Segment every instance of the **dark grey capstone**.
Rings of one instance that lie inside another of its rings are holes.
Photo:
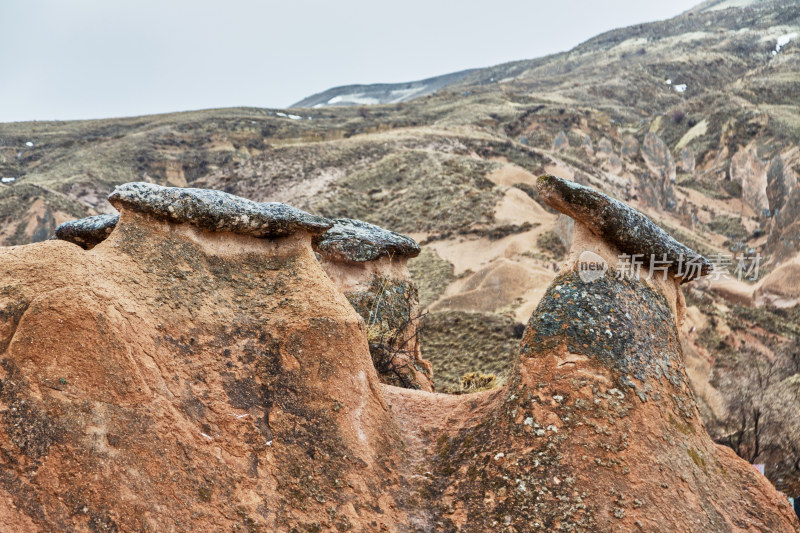
[[[117,209],[125,208],[147,214],[175,223],[188,223],[209,231],[230,232],[258,237],[283,237],[302,231],[317,234],[324,232],[334,224],[330,220],[281,203],[260,203],[219,191],[205,189],[168,187],[142,182],[134,182],[119,186],[109,195],[109,200]]]
[[[411,238],[363,221],[345,218],[338,218],[331,229],[313,240],[314,249],[325,258],[333,260],[355,262],[368,262],[385,256],[392,257],[416,257],[420,252],[420,246]]]
[[[66,222],[58,226],[55,231],[55,238],[73,243],[85,249],[91,249],[109,236],[118,223],[119,218],[119,214],[103,214]]]
[[[625,254],[640,254],[644,264],[649,264],[650,258],[654,257],[660,264],[668,267],[669,272],[683,283],[705,275],[711,271],[712,265],[710,261],[674,239],[642,213],[619,201],[589,187],[549,175],[542,175],[537,182],[537,187],[541,200],[557,210],[571,217],[588,227],[593,233]],[[665,257],[667,263],[663,263]]]

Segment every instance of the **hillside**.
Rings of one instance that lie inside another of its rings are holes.
[[[766,464],[769,480],[792,496],[800,496],[800,419],[792,408],[800,375],[798,285],[800,238],[800,59],[800,8],[795,1],[710,1],[673,19],[606,32],[564,53],[400,85],[355,86],[333,89],[300,101],[304,106],[286,110],[244,108],[195,111],[153,116],[73,122],[41,122],[0,124],[0,243],[7,246],[47,240],[61,221],[114,211],[105,198],[119,184],[134,181],[218,189],[258,201],[281,201],[322,216],[357,218],[408,234],[422,244],[422,254],[408,263],[427,313],[421,333],[422,354],[432,362],[436,390],[458,390],[461,375],[474,371],[509,376],[526,323],[559,270],[572,238],[573,223],[539,201],[535,178],[546,172],[595,187],[638,208],[683,242],[710,257],[734,253],[762,257],[756,280],[738,280],[731,263],[731,280],[702,281],[684,289],[688,308],[681,332],[687,372],[707,431],[748,460]]]

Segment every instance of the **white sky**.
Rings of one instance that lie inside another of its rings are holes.
[[[435,1],[427,0],[254,1],[247,0],[0,0],[0,122],[28,120],[75,119],[127,116],[195,109],[238,106],[285,107],[317,91],[344,84],[410,81],[464,69],[535,57],[568,49],[605,30],[671,17],[697,4],[700,0],[490,0]]]

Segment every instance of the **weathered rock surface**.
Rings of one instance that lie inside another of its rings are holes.
[[[429,391],[433,390],[432,368],[430,363],[422,358],[418,334],[420,313],[418,292],[408,273],[407,260],[418,255],[421,249],[413,239],[369,223],[352,219],[335,219],[333,227],[325,233],[314,237],[313,246],[320,257],[323,268],[359,314],[364,319],[371,356],[382,382],[392,385]]]
[[[770,207],[767,195],[767,169],[765,164],[758,156],[754,147],[748,147],[740,150],[732,157],[730,165],[730,176],[733,181],[742,185],[742,198],[759,216],[769,211]]]
[[[188,223],[203,229],[220,232],[224,231],[257,237],[282,237],[301,231],[317,234],[330,229],[333,223],[326,218],[313,215],[281,203],[260,203],[219,191],[203,189],[168,187],[142,182],[135,182],[118,186],[109,197],[109,201],[118,209],[125,208],[147,214],[175,223]]]
[[[0,486],[0,524],[22,531],[487,531],[502,527],[518,531],[800,531],[788,502],[750,465],[708,438],[689,389],[677,330],[684,308],[678,276],[663,281],[606,275],[587,284],[578,273],[578,257],[587,248],[613,265],[617,251],[576,216],[571,256],[530,319],[519,358],[507,386],[470,395],[444,395],[380,384],[370,357],[364,323],[322,269],[311,248],[310,230],[268,240],[174,223],[121,206],[120,221],[110,237],[87,252],[59,240],[0,250],[0,452],[4,458]],[[553,203],[576,214],[603,204],[612,215],[622,209],[626,225],[643,225],[643,216],[588,189],[544,179],[539,182]],[[389,258],[349,266],[365,270]],[[611,233],[643,235],[631,227]]]
[[[641,152],[648,169],[640,178],[639,194],[644,202],[651,207],[668,210],[673,210],[676,205],[676,197],[674,185],[676,181],[676,164],[666,144],[654,133],[648,132],[645,137]]]
[[[630,135],[626,135],[623,139],[622,150],[622,155],[631,158],[636,156],[639,151],[639,144],[635,137]]]
[[[537,184],[540,197],[545,203],[585,225],[597,236],[619,250],[622,254],[636,255],[648,265],[652,256],[668,268],[670,273],[684,282],[708,274],[711,269],[711,264],[708,260],[674,239],[644,215],[619,201],[588,187],[549,175],[539,177]]]
[[[78,245],[85,249],[90,249],[92,248],[107,238],[116,226],[119,220],[119,214],[103,214],[76,220],[66,222],[58,226],[55,231],[56,238]]]
[[[782,157],[778,155],[771,160],[767,171],[767,177],[766,194],[771,216],[776,216],[786,203],[797,181],[797,177],[793,171],[784,161]]]
[[[676,175],[676,167],[675,162],[669,149],[662,139],[652,132],[648,132],[645,136],[641,152],[646,163],[651,172],[662,181],[674,182]]]
[[[366,222],[358,220],[345,218],[333,219],[333,226],[322,234],[314,238],[314,246],[317,252],[332,260],[356,262],[374,261],[382,257],[416,257],[420,252],[420,247],[413,239]]]
[[[379,390],[362,321],[320,267],[311,248],[311,232],[319,225],[290,223],[297,233],[271,240],[203,230],[188,224],[172,224],[119,203],[121,220],[109,238],[87,252],[60,240],[0,250],[0,449],[4,458],[0,486],[0,524],[26,524],[16,531],[266,531],[393,528],[410,520],[398,503],[402,491],[399,440]],[[263,219],[257,233],[277,231],[270,220]],[[222,223],[221,228],[242,228],[234,223]]]
[[[689,174],[694,174],[696,164],[695,157],[691,149],[687,147],[683,147],[680,152],[678,160],[676,166],[679,171]]]
[[[569,140],[567,135],[565,131],[560,131],[555,137],[553,141],[552,148],[553,152],[562,152],[568,149],[570,145]]]

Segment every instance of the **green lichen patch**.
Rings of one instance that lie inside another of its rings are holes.
[[[659,380],[665,378],[677,387],[683,383],[682,354],[673,316],[665,298],[641,281],[625,277],[617,278],[608,274],[594,281],[584,282],[576,271],[560,274],[552,283],[530,320],[522,351],[524,356],[543,354],[563,344],[573,353],[589,356],[619,374],[627,385],[633,386],[632,378],[642,382],[655,378]]]

